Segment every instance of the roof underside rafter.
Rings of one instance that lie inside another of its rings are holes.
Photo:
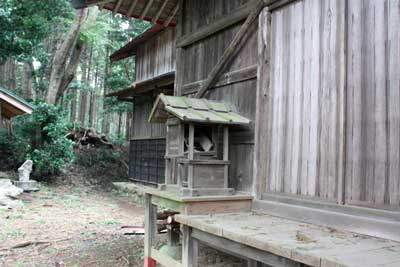
[[[176,26],[176,17],[178,9],[179,9],[178,0],[71,0],[72,5],[76,8],[83,8],[96,5],[100,7],[125,16],[136,18],[165,26]]]

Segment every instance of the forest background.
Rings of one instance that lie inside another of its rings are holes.
[[[41,177],[58,173],[75,160],[73,147],[77,145],[66,138],[65,134],[74,129],[91,129],[99,135],[103,135],[114,144],[123,145],[131,137],[133,103],[117,101],[115,97],[104,97],[109,93],[126,88],[135,80],[135,57],[112,63],[109,58],[112,53],[143,32],[151,25],[147,22],[131,19],[94,7],[78,10],[73,9],[68,0],[1,0],[0,5],[0,86],[32,103],[35,107],[33,114],[14,119],[9,123],[7,132],[4,128],[0,133],[0,171],[15,170],[25,159],[33,159],[36,176]],[[13,129],[11,135],[9,128]]]

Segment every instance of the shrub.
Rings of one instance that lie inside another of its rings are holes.
[[[19,118],[15,126],[15,135],[19,138],[25,140],[27,144],[25,158],[30,159],[34,162],[34,176],[39,176],[43,177],[59,173],[67,165],[71,163],[74,158],[73,147],[73,142],[64,137],[68,129],[68,124],[63,113],[60,108],[43,102],[37,102],[34,111],[32,114]]]

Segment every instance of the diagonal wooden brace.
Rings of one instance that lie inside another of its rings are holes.
[[[258,16],[261,11],[265,5],[264,0],[258,0],[255,5],[252,11],[248,16],[246,20],[243,24],[240,29],[234,37],[232,41],[224,52],[220,60],[214,67],[204,82],[195,96],[197,98],[202,98],[206,92],[213,83],[218,77],[221,71],[224,67],[229,61],[235,53],[239,47],[243,38],[247,32],[249,28],[253,22]]]

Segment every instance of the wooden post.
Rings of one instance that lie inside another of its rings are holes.
[[[223,141],[223,159],[224,161],[228,161],[229,159],[229,128],[228,126],[224,126]],[[228,173],[229,175],[229,165],[225,165],[224,168],[224,187],[227,188],[228,188],[229,184]]]
[[[151,256],[151,252],[153,245],[156,233],[157,225],[157,207],[151,203],[151,195],[147,194],[145,196],[145,238],[144,243],[145,247],[144,256],[144,267],[156,267],[156,263],[155,261]]]
[[[3,127],[3,123],[2,110],[1,101],[0,103],[0,131]]]
[[[269,95],[270,83],[270,68],[271,46],[271,14],[268,8],[265,8],[261,13],[259,17],[258,48],[257,90],[256,97],[255,135],[253,170],[253,194],[256,199],[260,199],[262,194],[266,191],[266,186],[269,167],[267,146],[269,141],[268,118],[270,103],[271,100]]]
[[[182,248],[182,267],[198,267],[198,244],[197,240],[192,237],[192,231],[190,227],[185,225],[183,225],[183,229]]]
[[[195,124],[191,123],[189,125],[189,145],[188,149],[189,149],[188,153],[188,157],[189,161],[193,160],[194,158],[194,125]],[[189,188],[193,188],[193,166],[191,162],[189,162],[188,165],[188,186]]]

